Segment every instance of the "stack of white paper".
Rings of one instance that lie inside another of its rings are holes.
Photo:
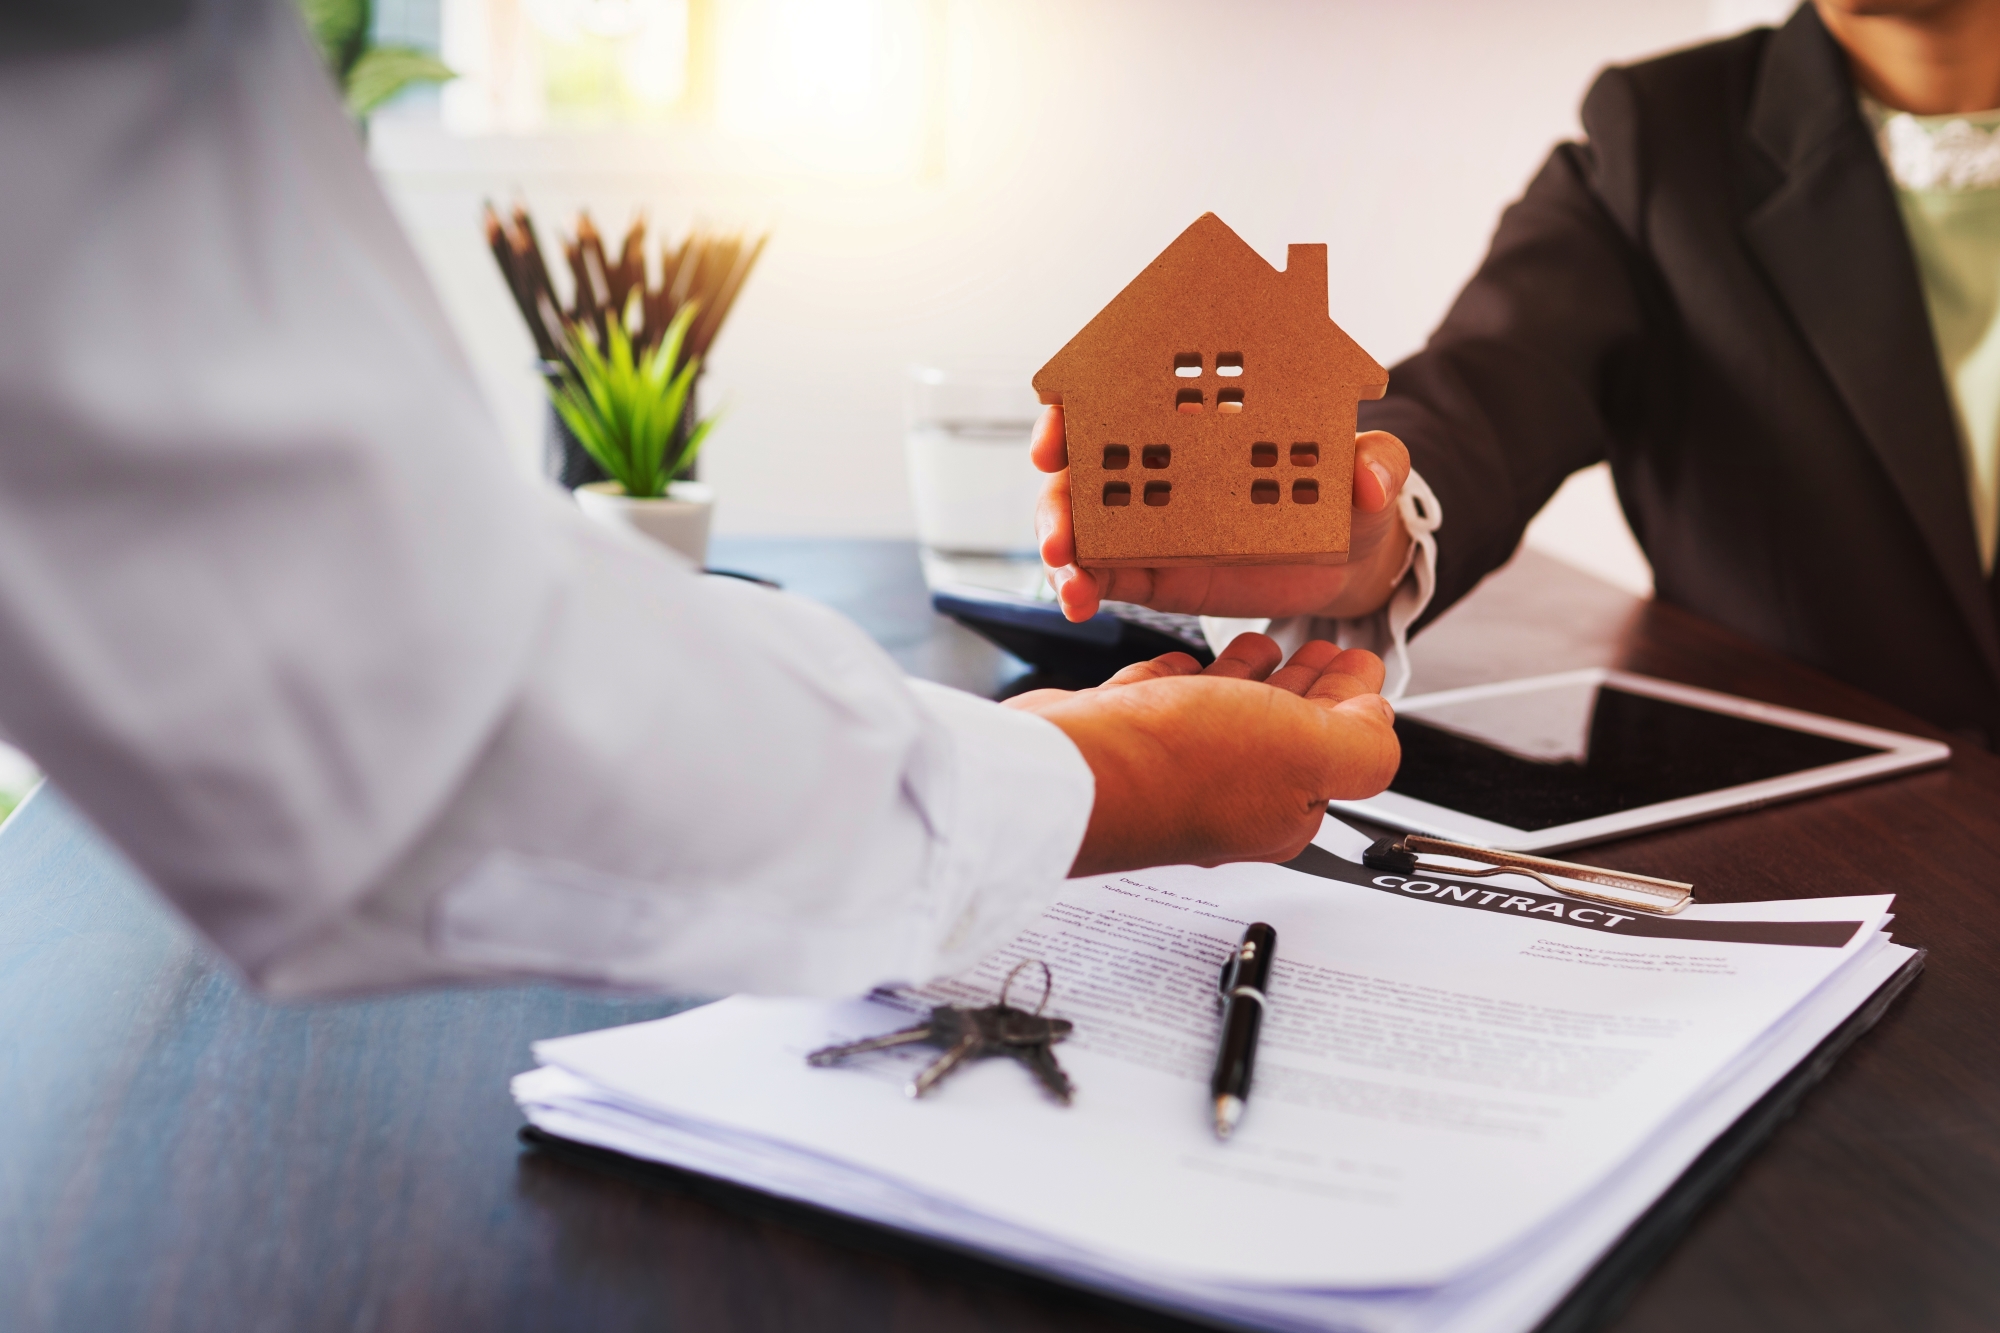
[[[1889,896],[1692,907],[1677,918],[1636,917],[1549,893],[1529,879],[1410,880],[1361,868],[1362,836],[1331,819],[1305,865],[1170,869],[1075,883],[1035,927],[967,976],[916,993],[840,1002],[736,998],[671,1018],[537,1044],[541,1068],[517,1077],[513,1091],[533,1123],[550,1133],[818,1205],[1152,1304],[1250,1326],[1281,1329],[1512,1330],[1533,1327],[1699,1154],[1913,957],[1887,938]],[[911,1072],[938,1052],[920,1047],[862,1057],[839,1069],[809,1068],[808,1050],[903,1026],[929,1002],[990,1003],[1005,972],[1022,957],[1047,960],[1056,980],[1050,1010],[1077,1024],[1057,1053],[1079,1089],[1072,1108],[1055,1105],[1014,1061],[992,1059],[958,1071],[920,1102],[902,1093]],[[1280,940],[1250,1111],[1233,1141],[1212,1139],[1207,1088],[1217,1025],[1214,989],[1221,961],[1251,920],[1272,922]]]

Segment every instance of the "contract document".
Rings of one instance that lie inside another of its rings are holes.
[[[557,1136],[727,1179],[1168,1307],[1257,1328],[1530,1329],[1709,1144],[1864,1005],[1915,973],[1914,951],[1888,942],[1890,896],[1694,906],[1678,917],[1646,917],[1559,895],[1524,877],[1394,876],[1359,865],[1366,837],[1331,819],[1312,849],[1287,866],[1182,867],[1074,881],[1036,925],[963,977],[845,1002],[733,998],[671,1018],[539,1043],[514,1092],[533,1124]],[[1046,961],[1055,980],[1048,1011],[1076,1025],[1057,1053],[1077,1087],[1074,1106],[1059,1106],[1011,1059],[963,1067],[919,1102],[902,1089],[935,1049],[909,1046],[824,1069],[806,1065],[809,1050],[908,1026],[933,1003],[991,1004],[1011,967],[1025,958]],[[1274,924],[1279,942],[1250,1108],[1226,1144],[1208,1129],[1219,967],[1249,921]]]

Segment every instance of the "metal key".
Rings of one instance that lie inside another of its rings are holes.
[[[1059,1034],[1053,1034],[1045,1041],[1013,1047],[1010,1052],[1033,1073],[1051,1095],[1064,1105],[1071,1104],[1074,1088],[1069,1078],[1058,1062],[1051,1047],[1052,1043],[1067,1035],[1066,1031]],[[1065,1020],[1054,1020],[1066,1029],[1070,1026]]]
[[[811,1052],[806,1058],[813,1066],[828,1066],[855,1054],[902,1045],[931,1041],[936,1010],[932,1019],[911,1027],[878,1036],[849,1043],[830,1046]]]
[[[1032,1012],[1010,1006],[1006,1001],[1013,979],[1029,962],[1021,962],[1007,975],[998,1003],[975,1009],[952,1005],[937,1005],[923,1023],[868,1039],[825,1047],[806,1056],[809,1064],[823,1067],[864,1052],[919,1043],[945,1048],[943,1054],[917,1074],[905,1089],[909,1097],[921,1097],[966,1060],[1008,1054],[1026,1066],[1053,1097],[1068,1106],[1075,1090],[1050,1049],[1074,1030],[1070,1021],[1042,1016],[1053,980],[1045,963],[1031,959],[1043,968],[1046,982],[1041,1004]]]

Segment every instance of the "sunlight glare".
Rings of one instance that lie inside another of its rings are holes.
[[[924,111],[925,0],[735,0],[721,7],[716,116],[723,131],[766,145],[794,163],[811,169],[870,174],[911,170],[921,143]]]

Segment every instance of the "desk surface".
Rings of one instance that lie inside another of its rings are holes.
[[[673,1012],[677,1000],[611,1000],[537,986],[309,1006],[271,1006],[244,992],[58,799],[45,792],[0,834],[0,1050],[8,1132],[0,1136],[0,1327],[12,1330],[962,1330],[1182,1328],[1179,1323],[990,1268],[897,1245],[864,1228],[769,1208],[737,1190],[646,1188],[520,1149],[506,1079],[528,1065],[530,1040]],[[1594,854],[1612,866],[1692,878],[1719,899],[1898,891],[1897,938],[1932,949],[1929,970],[1718,1200],[1612,1325],[1622,1331],[2000,1328],[2000,758],[1969,752],[1939,771],[1604,846]],[[1921,730],[1896,711],[1667,608],[1643,604],[1530,554],[1491,581],[1419,642],[1418,688],[1437,688],[1583,665],[1610,664],[1882,725]],[[1004,658],[928,612],[911,548],[901,543],[725,542],[717,555],[733,567],[771,574],[856,616],[910,668],[965,686],[993,689],[1011,674]]]

